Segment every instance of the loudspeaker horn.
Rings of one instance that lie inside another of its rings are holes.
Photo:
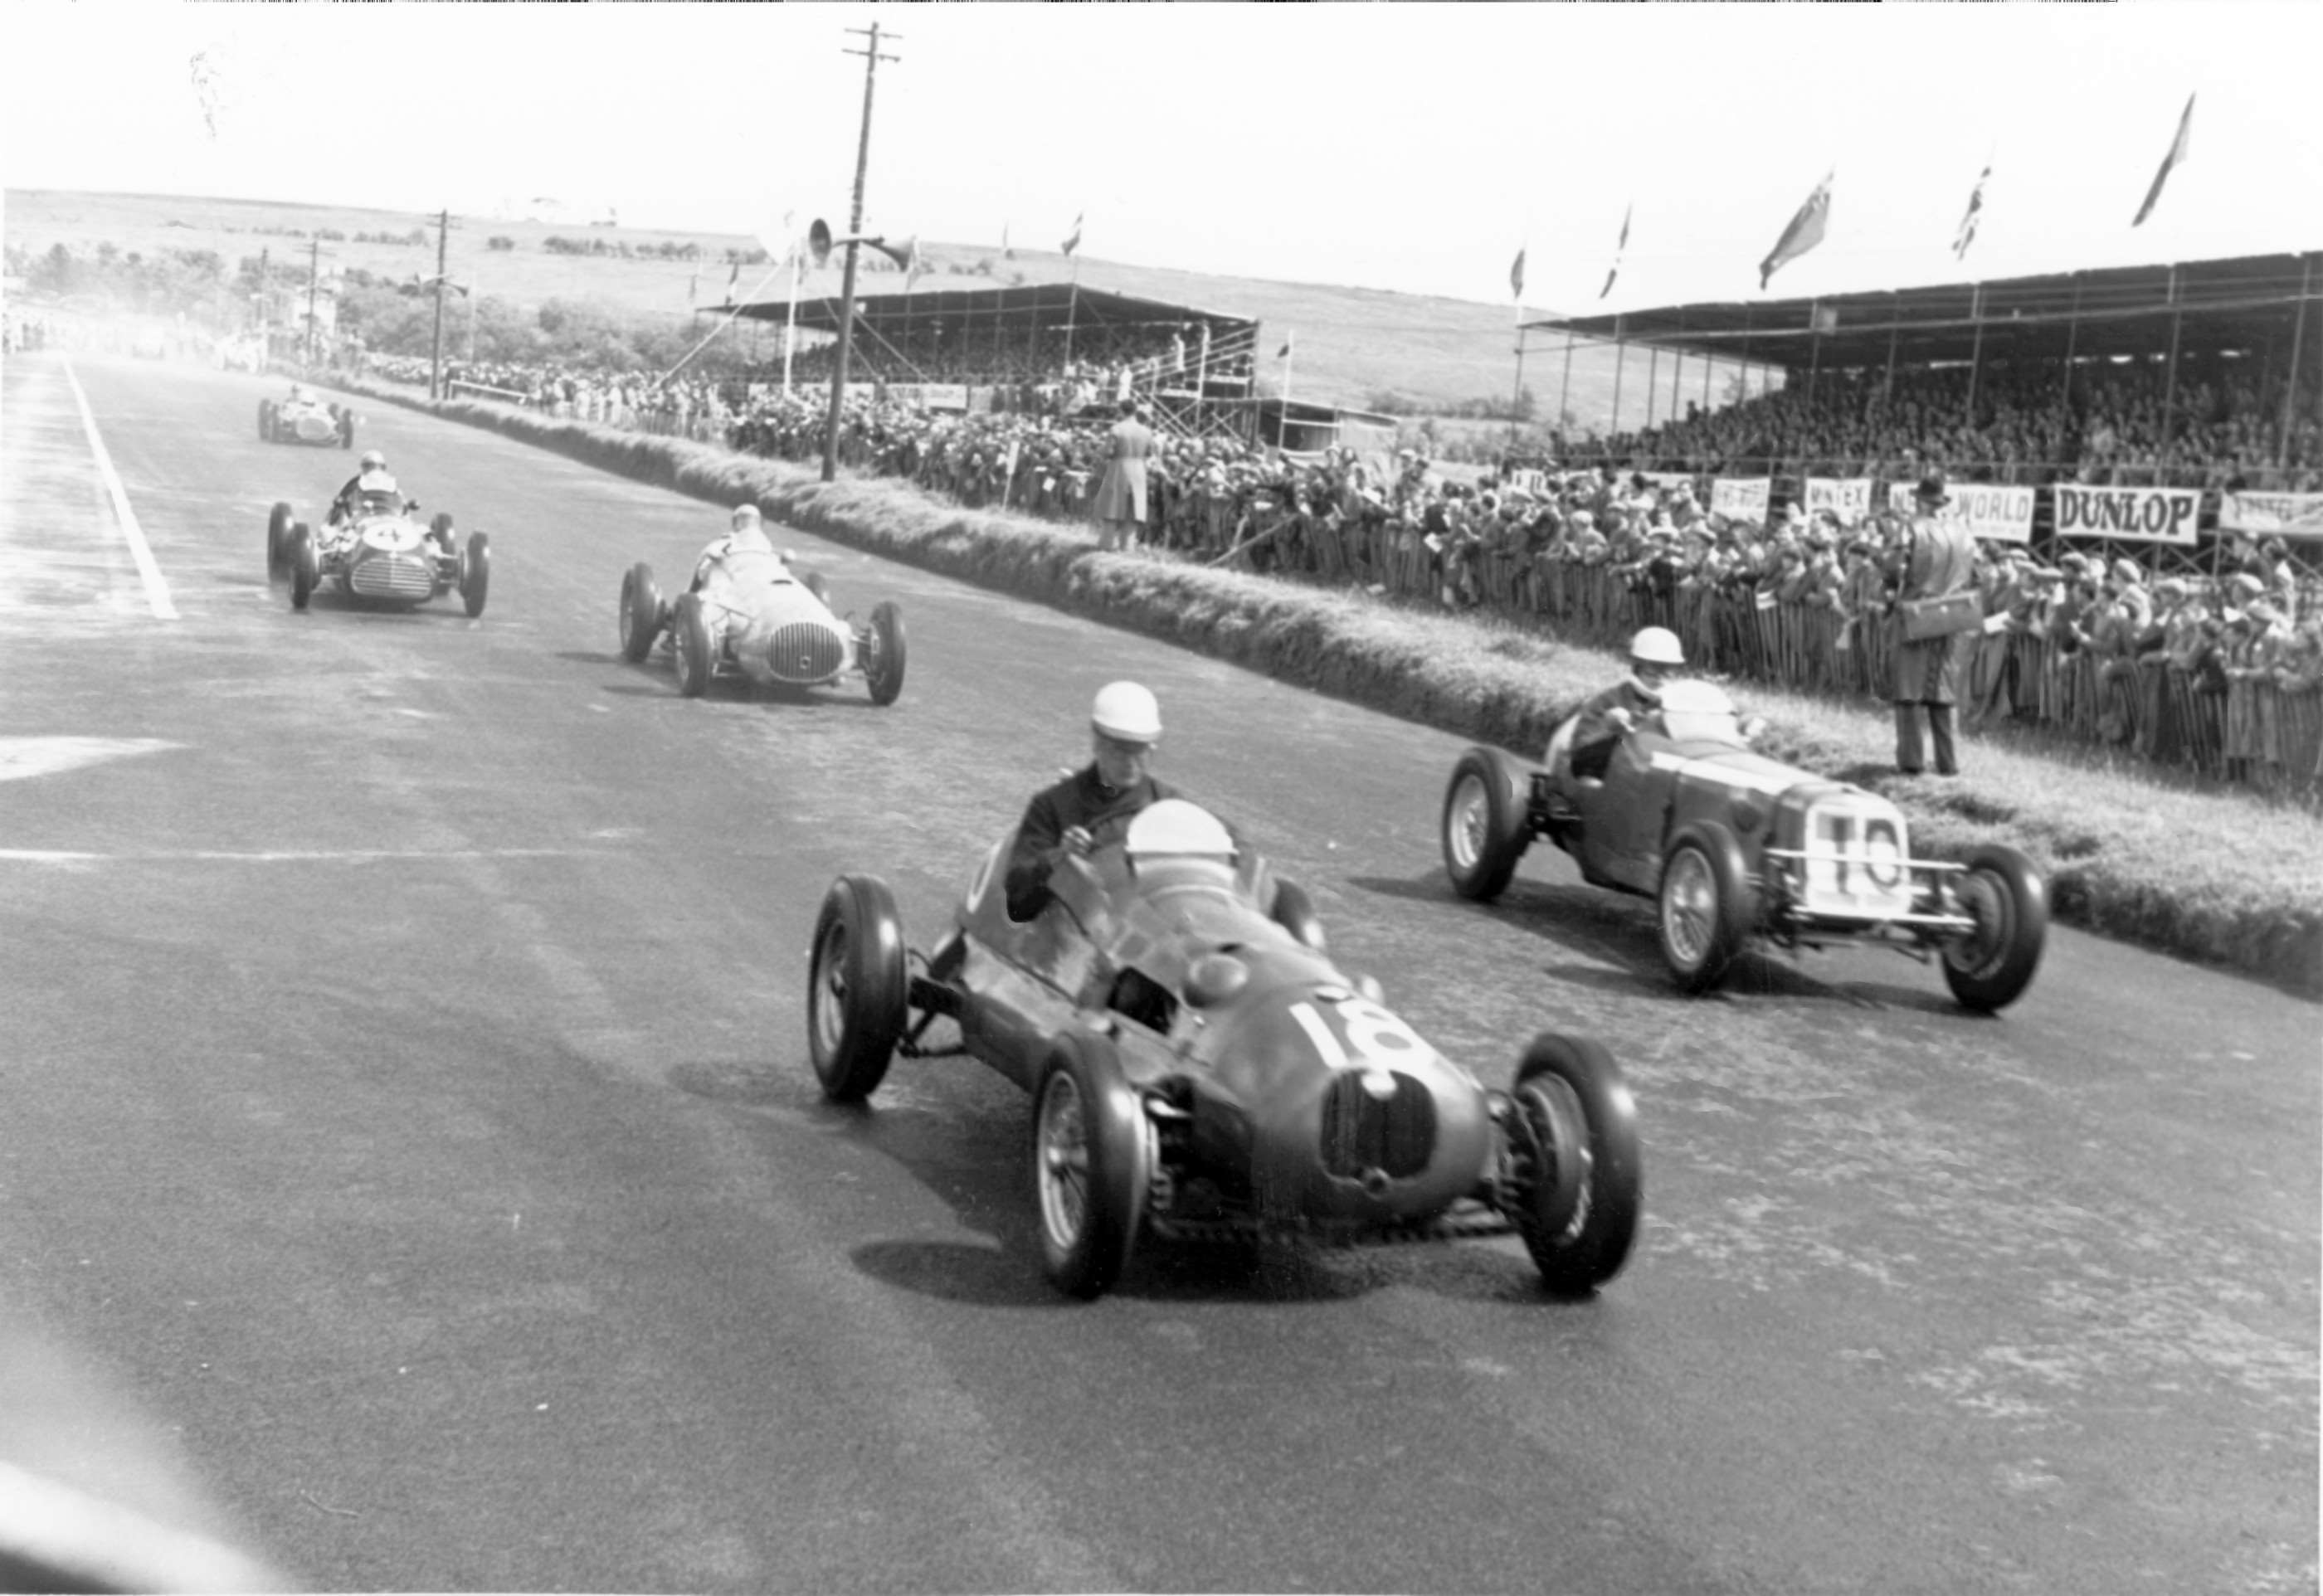
[[[811,224],[807,235],[807,249],[813,265],[820,269],[827,264],[833,246],[832,235],[829,225],[823,219],[816,218]]]

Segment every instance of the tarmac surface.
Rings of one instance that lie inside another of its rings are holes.
[[[851,610],[897,600],[911,636],[902,700],[877,710],[861,686],[680,700],[669,672],[616,656],[620,578],[642,558],[674,589],[725,519],[715,508],[395,407],[367,408],[355,445],[384,447],[407,492],[492,539],[490,608],[293,611],[263,573],[264,517],[278,498],[317,521],[354,456],[257,439],[256,406],[280,381],[139,361],[14,357],[0,381],[0,913],[8,1113],[0,1117],[0,1298],[27,1325],[0,1375],[38,1366],[64,1410],[0,1434],[0,1460],[237,1546],[300,1588],[354,1590],[2279,1591],[2315,1586],[2323,1059],[2317,1008],[2263,986],[2058,929],[2030,993],[1997,1020],[1956,1009],[1937,971],[1883,951],[1745,959],[1721,995],[1685,1000],[1660,971],[1648,904],[1585,886],[1540,848],[1492,909],[1454,899],[1435,835],[1457,740],[1134,637],[785,532]],[[1143,1250],[1114,1296],[1069,1304],[1040,1279],[1025,1167],[1027,1101],[974,1061],[899,1062],[867,1112],[822,1105],[804,1058],[804,952],[822,890],[841,870],[887,878],[915,942],[933,942],[979,856],[1060,767],[1083,760],[1090,693],[1125,675],[1157,691],[1169,729],[1156,772],[1226,814],[1315,897],[1343,967],[1373,973],[1419,1033],[1498,1083],[1538,1031],[1597,1036],[1628,1071],[1645,1142],[1646,1218],[1629,1268],[1590,1302],[1548,1300],[1514,1240],[1345,1252],[1269,1246],[1253,1267],[1198,1248]]]

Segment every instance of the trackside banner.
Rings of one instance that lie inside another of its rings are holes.
[[[1711,509],[1712,513],[1735,518],[1763,522],[1769,510],[1771,479],[1762,478],[1734,479],[1718,478],[1712,483]]]
[[[2034,487],[1991,484],[1951,484],[1948,490],[1951,501],[1940,512],[1944,518],[1963,520],[1972,537],[2009,542],[2028,543],[2032,533],[2036,491]],[[1888,509],[1908,516],[1915,512],[1914,483],[1896,482],[1888,484]]]
[[[2102,537],[2192,546],[2196,541],[2200,494],[2199,490],[2077,486],[2059,483],[2051,490],[2055,497],[2055,536],[2061,537]]]
[[[1872,502],[1873,482],[1869,477],[1837,479],[1810,476],[1804,479],[1805,509],[1811,516],[1825,509],[1832,510],[1843,524],[1853,525],[1868,516]]]
[[[2219,519],[2220,527],[2258,535],[2279,535],[2286,537],[2323,538],[2323,493],[2260,492],[2227,492],[2223,498]]]

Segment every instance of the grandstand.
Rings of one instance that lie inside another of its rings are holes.
[[[1619,383],[1633,344],[1648,351],[1647,428],[1610,440],[1602,454],[1639,466],[1760,482],[1761,501],[1801,502],[1812,479],[1899,483],[1934,465],[1960,482],[2009,488],[2024,514],[1988,534],[2039,541],[2064,536],[2165,545],[2181,559],[2238,527],[2307,539],[2309,564],[2323,552],[2323,319],[2310,311],[2323,297],[2323,255],[2309,251],[1753,302],[1707,302],[1528,322],[1528,330],[1577,338],[1613,342]],[[1677,374],[1689,358],[1699,364],[1699,397],[1679,392]],[[1781,387],[1749,394],[1749,371],[1781,370]],[[1668,401],[1657,425],[1663,356],[1671,359]],[[1721,408],[1740,387],[1746,402]]]
[[[933,289],[857,298],[850,369],[867,384],[998,390],[1003,408],[1026,408],[1027,390],[1041,390],[1047,404],[1069,409],[1115,406],[1134,395],[1146,399],[1167,431],[1249,435],[1260,324],[1253,319],[1065,282],[1008,287]],[[761,322],[794,324],[819,344],[836,336],[843,310],[840,298],[821,298],[796,302],[782,298],[741,304],[735,314]],[[807,375],[828,374],[828,364],[811,352],[805,358]]]

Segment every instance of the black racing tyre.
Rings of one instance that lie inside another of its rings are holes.
[[[1676,985],[1690,995],[1709,991],[1720,985],[1755,925],[1755,901],[1740,845],[1730,830],[1715,821],[1682,828],[1666,851],[1657,904],[1657,937],[1665,963]]]
[[[305,611],[319,581],[319,560],[310,528],[303,522],[293,524],[289,530],[287,545],[290,605],[294,610]]]
[[[1512,1130],[1524,1145],[1527,1173],[1519,1188],[1518,1229],[1547,1289],[1556,1295],[1584,1296],[1620,1272],[1631,1250],[1642,1206],[1642,1162],[1633,1099],[1609,1050],[1593,1041],[1544,1033],[1533,1039],[1521,1059],[1511,1095],[1521,1124]]]
[[[339,445],[344,449],[351,449],[355,435],[356,419],[351,407],[341,407],[336,409]]]
[[[1302,945],[1317,952],[1327,951],[1326,934],[1320,919],[1305,890],[1293,881],[1279,877],[1270,916]]]
[[[267,530],[267,575],[270,585],[278,585],[287,581],[290,573],[287,541],[292,522],[292,507],[286,501],[278,501],[270,511]]]
[[[675,635],[675,659],[681,696],[698,699],[707,692],[714,671],[714,644],[705,607],[699,594],[690,592],[678,599],[673,620]]]
[[[620,593],[619,617],[620,648],[622,657],[633,665],[646,661],[660,630],[663,619],[660,592],[649,564],[639,561],[624,576]]]
[[[1112,1043],[1103,1037],[1070,1032],[1055,1042],[1035,1091],[1031,1139],[1031,1164],[1044,1274],[1058,1289],[1072,1297],[1092,1299],[1113,1288],[1128,1262],[1143,1215],[1152,1179],[1154,1138],[1143,1105],[1121,1068]]]
[[[2030,859],[2016,849],[1994,843],[1975,849],[1952,887],[1961,907],[1978,922],[1975,932],[1947,941],[1941,949],[1944,977],[1957,1001],[1971,1010],[1990,1014],[2016,1000],[2030,983],[2043,957],[2049,911],[2045,883]]]
[[[454,527],[454,518],[449,512],[439,512],[430,519],[430,535],[447,546],[451,545]]]
[[[867,1100],[883,1079],[908,1017],[908,977],[905,945],[900,921],[889,889],[877,877],[851,875],[840,876],[825,893],[811,945],[807,1009],[811,1060],[824,1096],[838,1103]]]
[[[258,407],[258,433],[262,441],[274,441],[274,401],[262,399]]]
[[[466,614],[471,618],[480,617],[486,606],[490,589],[491,555],[488,534],[480,531],[470,534],[460,564],[460,589]],[[450,518],[446,515],[436,518],[448,533]]]
[[[1456,894],[1474,901],[1492,901],[1506,888],[1530,841],[1527,779],[1516,763],[1496,749],[1475,746],[1460,757],[1447,785],[1441,815],[1440,839],[1446,871]]]
[[[904,683],[907,656],[907,638],[898,607],[891,601],[882,601],[873,609],[869,627],[874,653],[866,665],[866,676],[873,703],[881,706],[891,705],[900,694]]]

